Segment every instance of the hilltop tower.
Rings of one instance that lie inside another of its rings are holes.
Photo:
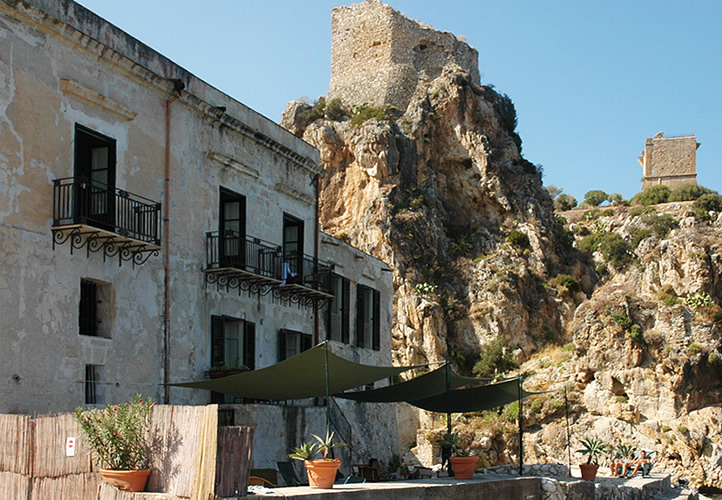
[[[328,95],[329,99],[338,97],[347,105],[366,103],[372,106],[395,106],[404,111],[418,85],[429,82],[439,76],[446,67],[457,67],[469,72],[474,82],[479,84],[478,51],[451,33],[438,31],[430,26],[406,17],[386,4],[376,0],[368,0],[359,4],[338,7],[332,10],[332,48],[331,79]]]
[[[696,136],[664,137],[661,131],[653,137],[646,139],[645,148],[638,160],[643,169],[642,189],[658,184],[665,185],[673,189],[684,184],[697,184],[696,173],[696,151],[700,144],[696,140]]]

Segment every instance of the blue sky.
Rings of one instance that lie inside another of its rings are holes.
[[[640,190],[641,168],[637,162],[646,138],[664,130],[665,136],[696,135],[701,145],[697,152],[698,183],[722,192],[722,97],[722,0],[609,0],[592,2],[575,0],[391,0],[386,2],[407,16],[467,38],[467,42],[478,50],[482,82],[511,97],[517,109],[525,159],[544,166],[544,183],[556,185],[582,202],[585,192],[594,189],[620,193],[627,199]],[[210,1],[80,0],[80,3],[158,51],[207,82],[277,122],[288,101],[303,97],[313,100],[327,92],[330,78],[331,8],[353,2],[321,0],[214,0]]]

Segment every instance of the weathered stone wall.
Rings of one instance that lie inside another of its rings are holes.
[[[696,151],[699,146],[695,136],[673,137],[664,137],[662,132],[651,138],[646,139],[645,148],[638,160],[643,169],[642,189],[654,185],[663,184],[673,189],[684,184],[696,184]]]
[[[315,255],[315,187],[309,180],[320,172],[318,150],[265,118],[198,79],[72,1],[0,2],[0,166],[0,333],[3,345],[0,367],[0,413],[60,413],[84,404],[84,369],[87,364],[102,366],[104,402],[120,402],[139,392],[160,401],[164,395],[163,360],[167,353],[169,364],[168,382],[199,380],[210,367],[210,316],[225,316],[255,323],[255,368],[267,367],[279,360],[279,330],[286,329],[325,336],[326,309],[315,310],[270,294],[262,295],[205,284],[206,232],[218,230],[220,187],[246,197],[246,233],[278,246],[282,244],[284,213],[304,222],[303,252]],[[169,243],[142,265],[135,266],[83,250],[70,251],[69,244],[52,246],[53,179],[74,177],[75,124],[116,140],[116,187],[169,206]],[[390,364],[391,276],[383,262],[324,235],[318,249],[321,262],[331,259],[340,275],[381,291],[381,352],[334,343],[333,351],[368,364]],[[80,279],[88,279],[105,284],[104,338],[79,334]],[[393,450],[395,413],[355,403],[348,415],[354,429],[385,419],[384,439],[366,436],[368,453],[381,457]],[[289,449],[278,433],[289,413],[278,407],[263,407],[253,420],[260,423],[255,439],[275,453],[273,460],[284,460]],[[174,404],[207,404],[209,392],[172,387],[169,397]],[[165,196],[166,106],[170,100],[170,194]],[[164,260],[167,255],[169,287],[169,344],[164,346]],[[315,419],[298,433],[323,433],[323,419]],[[176,93],[171,77],[182,79],[186,89]],[[350,322],[354,324],[355,310],[352,306]]]
[[[407,18],[389,6],[375,0],[368,0],[362,3],[334,8],[332,16],[332,48],[331,81],[328,94],[329,99],[338,97],[347,105],[366,103],[373,106],[395,106],[403,111],[418,85],[428,83],[440,75],[445,67],[457,66],[470,73],[474,82],[479,84],[478,52],[451,33],[438,31],[427,25]]]

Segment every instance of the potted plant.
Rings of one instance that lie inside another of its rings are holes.
[[[101,474],[105,481],[127,491],[143,491],[150,472],[147,468],[148,464],[149,436],[149,416],[154,403],[150,398],[144,400],[137,394],[128,402],[116,405],[109,405],[104,408],[86,410],[75,408],[75,417],[100,469]]]
[[[595,437],[588,436],[583,438],[581,442],[582,448],[575,452],[588,456],[586,464],[580,464],[581,475],[583,479],[594,481],[595,479],[598,467],[598,458],[608,451],[608,445],[602,440]]]
[[[461,446],[461,440],[458,433],[445,433],[441,439],[436,442],[441,446],[450,449],[452,454],[449,460],[451,464],[450,476],[452,474],[458,479],[472,479],[479,457],[471,456],[469,450]]]
[[[344,443],[333,443],[334,432],[327,432],[325,439],[312,433],[312,435],[317,442],[306,442],[295,448],[289,456],[291,459],[303,460],[306,467],[310,488],[323,489],[332,489],[340,463],[339,459],[328,458],[328,454],[332,448],[339,446],[348,446]],[[323,459],[314,459],[321,452]]]

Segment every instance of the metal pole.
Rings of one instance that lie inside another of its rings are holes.
[[[330,417],[330,406],[329,402],[330,396],[330,382],[329,369],[328,346],[328,341],[324,341],[325,365],[325,392],[326,414],[326,436],[330,435],[331,420]]]
[[[522,376],[520,375],[518,379],[518,405],[519,413],[518,411],[519,433],[519,475],[523,477],[523,422],[522,393]]]
[[[446,361],[446,369],[445,373],[446,377],[446,383],[447,405],[447,430],[449,434],[452,432],[451,415],[451,392],[450,371],[450,367],[449,358],[447,354]]]
[[[565,406],[566,429],[567,433],[567,439],[568,461],[568,467],[571,471],[571,460],[570,437],[569,414],[569,407],[567,393],[567,388],[565,384],[564,388]]]

